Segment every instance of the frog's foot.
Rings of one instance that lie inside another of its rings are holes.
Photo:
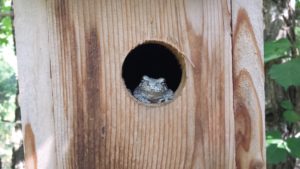
[[[172,100],[173,100],[174,95],[173,91],[169,89],[166,93],[166,94],[163,99],[164,99],[165,102]]]
[[[171,90],[170,92],[166,92],[168,93],[162,98],[158,100],[158,103],[162,103],[170,101],[173,99],[173,93]]]
[[[143,103],[150,104],[151,102],[147,99],[141,95],[139,94],[134,94],[134,97],[139,101]]]
[[[163,103],[169,101],[167,99],[163,98],[161,99],[160,100],[159,98],[158,103]]]

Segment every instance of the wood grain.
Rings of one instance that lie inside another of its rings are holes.
[[[241,0],[233,0],[232,12],[233,20],[233,68],[234,102],[235,120],[236,142],[236,157],[237,169],[251,168],[252,169],[262,169],[266,168],[264,132],[265,132],[264,123],[264,79],[263,56],[263,37],[262,8],[262,1],[260,0],[249,1]]]
[[[28,168],[37,169],[37,159],[35,143],[35,137],[32,131],[30,124],[26,124],[28,125],[25,125],[25,129],[24,144],[25,146],[23,147],[26,147],[25,156],[26,159],[25,164],[27,167]]]
[[[256,84],[256,77],[261,80],[262,74],[243,73],[240,76],[232,73],[241,72],[244,60],[240,59],[243,53],[237,54],[238,46],[249,39],[235,38],[240,36],[240,32],[236,30],[238,20],[230,6],[236,1],[216,0],[131,0],[126,1],[110,0],[51,0],[15,0],[15,23],[20,85],[20,100],[23,124],[31,125],[30,130],[33,142],[26,146],[27,150],[34,145],[36,152],[36,168],[63,169],[176,169],[234,169],[237,161],[240,168],[246,168],[248,158],[258,152],[263,159],[263,120],[263,97],[258,89],[264,88],[262,83]],[[136,102],[125,87],[121,74],[122,64],[129,51],[139,44],[149,40],[162,41],[178,49],[184,56],[186,80],[181,89],[176,93],[177,98],[169,104],[149,107]],[[242,103],[239,109],[243,110],[241,115],[233,111],[234,98]],[[249,164],[253,168],[259,166],[260,159],[256,159]],[[245,127],[237,123],[250,120]],[[260,43],[256,43],[255,49],[261,52]],[[245,86],[255,86],[246,92]],[[232,15],[234,19],[234,29],[231,26]],[[253,37],[262,37],[262,35],[253,33]],[[235,45],[232,60],[232,42]],[[234,39],[240,39],[232,41],[232,34],[235,30]],[[255,60],[258,56],[248,55]],[[252,100],[248,106],[247,98]],[[26,161],[33,159],[26,156]],[[29,135],[26,129],[23,134]],[[233,83],[240,88],[233,87]],[[261,127],[254,126],[254,122]],[[241,36],[248,33],[242,32]],[[257,149],[254,145],[260,145]],[[252,32],[262,31],[259,29]],[[253,112],[258,110],[259,114]]]

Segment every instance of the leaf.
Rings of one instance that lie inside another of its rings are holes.
[[[270,130],[272,131],[267,131],[266,134],[266,138],[269,139],[281,139],[281,133],[279,131],[275,130]]]
[[[289,138],[286,140],[287,144],[288,149],[289,147],[289,152],[292,156],[296,158],[300,158],[300,138]]]
[[[267,147],[267,163],[272,164],[277,164],[281,162],[285,162],[287,159],[287,151],[283,148],[279,148],[276,144],[272,144],[268,146]]]
[[[280,106],[286,110],[293,110],[294,108],[293,103],[292,105],[291,101],[287,100],[285,100],[281,102],[280,105]]]
[[[6,37],[5,38],[1,38],[0,36],[0,46],[4,46],[4,45],[8,44],[8,41]]]
[[[300,8],[300,0],[296,0],[296,12],[298,8],[299,10]]]
[[[294,123],[300,121],[300,115],[296,113],[297,112],[290,110],[286,110],[288,111],[283,112],[283,116],[286,121],[292,123]]]
[[[288,39],[279,39],[281,40],[273,41],[268,41],[264,43],[264,62],[266,63],[273,60],[280,58],[286,55],[286,54],[290,49],[291,45]]]
[[[272,79],[273,79],[287,90],[289,86],[299,86],[300,84],[300,59],[298,58],[296,59],[294,59],[282,64],[273,65],[269,71],[268,73]]]
[[[16,85],[17,83],[15,74],[13,69],[3,58],[1,54],[0,57],[0,106],[6,106],[1,104],[5,102],[5,101],[9,101],[8,99],[16,93]]]
[[[276,130],[271,130],[273,131],[267,131],[266,134],[266,145],[268,146],[272,144],[280,145],[284,144],[285,141],[282,139],[281,134],[280,132]]]
[[[8,36],[12,34],[12,21],[10,17],[5,17],[1,20],[0,25],[0,29],[1,27],[0,32],[2,34]]]
[[[11,7],[9,6],[4,6],[3,8],[2,6],[2,11],[5,12],[10,12],[11,11]]]

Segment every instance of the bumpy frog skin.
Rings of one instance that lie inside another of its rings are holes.
[[[164,103],[165,102],[172,100],[174,95],[172,90],[168,88],[165,82],[165,79],[163,78],[159,78],[157,79],[151,78],[145,75],[142,79],[138,87],[137,86],[133,93],[134,97],[141,102],[148,104]]]

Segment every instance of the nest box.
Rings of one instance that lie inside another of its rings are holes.
[[[264,118],[264,96],[263,33],[262,0],[100,0],[14,0],[15,16],[15,29],[19,71],[20,99],[25,148],[26,168],[31,169],[187,169],[265,169]]]

